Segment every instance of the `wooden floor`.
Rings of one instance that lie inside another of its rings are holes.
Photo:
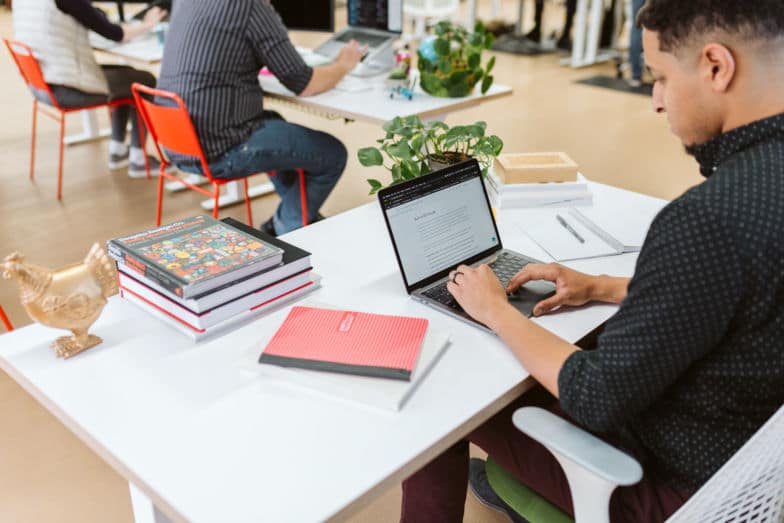
[[[448,124],[486,120],[490,131],[505,140],[505,152],[565,151],[577,161],[583,173],[591,179],[669,199],[700,181],[695,162],[684,155],[680,143],[669,133],[666,117],[655,115],[645,97],[573,84],[575,80],[602,73],[613,74],[609,65],[574,71],[560,66],[556,54],[533,58],[498,53],[495,76],[498,83],[514,86],[514,96],[449,116]],[[29,180],[31,98],[4,49],[0,54],[0,188],[0,257],[20,250],[32,263],[53,267],[82,259],[92,243],[153,226],[156,182],[129,179],[124,172],[109,172],[106,166],[107,141],[66,148],[63,199],[56,201],[57,126],[51,121],[40,118],[35,182]],[[126,482],[2,372],[0,376],[0,522],[120,522],[133,521]],[[345,143],[351,154],[344,176],[322,210],[327,217],[372,200],[365,178],[386,176],[382,171],[361,168],[354,152],[382,135],[377,127],[361,123],[346,124],[284,107],[278,108],[287,119],[332,133]],[[396,521],[399,517],[399,489],[395,487],[351,521]],[[164,203],[164,222],[199,213],[200,195],[190,192],[167,196]],[[15,283],[0,280],[0,301],[16,327],[30,322],[19,305]],[[504,521],[469,497],[465,521],[480,522]],[[273,194],[252,202],[257,224],[271,216],[278,199]],[[0,7],[0,37],[12,36],[10,12]],[[303,45],[314,45],[325,36],[297,33],[294,40]],[[515,0],[504,0],[504,17],[513,19],[517,10]],[[558,9],[550,9],[546,22],[556,28],[562,16]],[[245,219],[242,205],[226,210],[222,215]],[[80,116],[69,118],[68,132],[80,131]],[[490,0],[482,0],[480,15],[489,8]]]

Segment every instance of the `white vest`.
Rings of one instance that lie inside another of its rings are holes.
[[[12,11],[15,39],[31,47],[40,64],[45,81],[49,84],[59,84],[89,93],[109,94],[107,81],[93,54],[88,37],[88,29],[71,16],[64,13],[58,9],[54,0],[15,0]]]

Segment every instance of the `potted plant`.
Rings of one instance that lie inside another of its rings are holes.
[[[418,52],[418,68],[420,72],[420,84],[423,90],[431,95],[443,97],[463,97],[471,94],[476,84],[481,80],[481,91],[483,95],[491,86],[494,78],[490,74],[495,64],[495,57],[491,57],[484,68],[481,63],[482,52],[492,46],[495,37],[486,30],[482,22],[477,22],[473,34],[460,25],[455,25],[448,21],[441,21],[435,27],[435,36],[424,40],[420,45]]]
[[[486,135],[486,122],[481,121],[468,125],[450,127],[445,123],[438,121],[423,123],[417,115],[405,117],[397,117],[383,125],[385,136],[377,140],[378,146],[361,148],[358,152],[358,158],[363,167],[383,166],[390,171],[393,184],[416,177],[472,157],[480,162],[483,176],[503,147],[503,141],[496,135]],[[385,185],[377,179],[368,179],[371,189],[369,194],[374,194]]]

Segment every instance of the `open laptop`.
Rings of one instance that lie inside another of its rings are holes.
[[[361,46],[367,45],[368,51],[362,63],[358,64],[350,74],[356,76],[372,76],[391,70],[394,66],[394,60],[392,48],[393,43],[398,39],[402,31],[403,7],[403,0],[348,0],[347,8],[348,14],[348,27],[334,34],[330,39],[314,50],[314,54],[322,56],[329,61],[334,60],[342,48],[352,40],[356,40]]]
[[[448,291],[446,287],[449,272],[461,264],[474,266],[485,263],[489,264],[504,285],[526,264],[540,262],[503,247],[481,176],[480,166],[475,158],[379,191],[378,196],[407,291],[412,298],[486,330],[490,330],[466,314]],[[535,304],[554,293],[554,284],[544,281],[534,281],[527,284],[508,298],[510,302],[525,315],[531,316]]]

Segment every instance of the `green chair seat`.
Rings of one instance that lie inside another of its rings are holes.
[[[486,472],[489,483],[498,496],[518,513],[532,523],[573,523],[572,519],[562,511],[547,501],[532,490],[521,483],[492,459],[488,457],[486,464]]]

